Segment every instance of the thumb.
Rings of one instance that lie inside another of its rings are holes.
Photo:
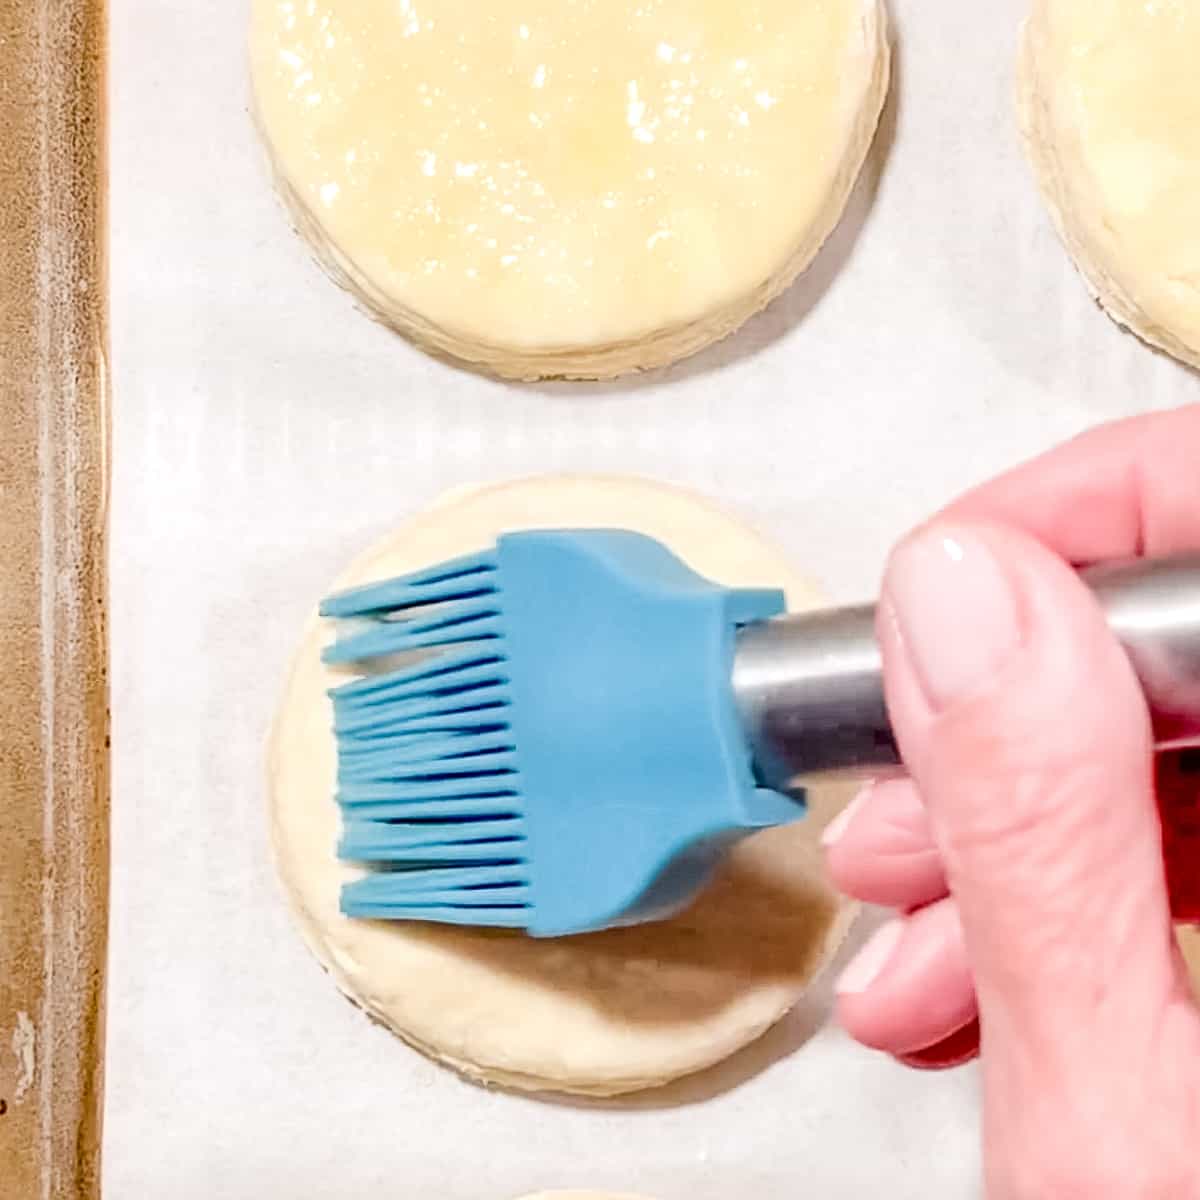
[[[1186,989],[1173,939],[1153,782],[1153,750],[1148,714],[1134,673],[1092,596],[1073,570],[1035,540],[1006,527],[954,523],[929,526],[895,551],[885,581],[880,621],[889,707],[904,757],[924,799],[957,907],[977,992],[986,1072],[1008,1074],[1014,1104],[1055,1077],[1074,1092],[1086,1079],[1096,1083],[1097,1059],[1107,1061],[1116,1088],[1143,1073],[1165,1011],[1183,1008]]]

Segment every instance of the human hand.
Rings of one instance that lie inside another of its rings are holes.
[[[1200,548],[1200,406],[1101,428],[967,496],[900,545],[889,564],[882,595],[879,630],[891,717],[910,777],[874,784],[825,835],[834,882],[853,897],[902,910],[860,953],[839,982],[839,1017],[856,1039],[919,1066],[951,1066],[982,1052],[985,1169],[991,1198],[1200,1197],[1200,1018],[1174,938],[1148,713],[1131,666],[1071,565]],[[1200,856],[1179,856],[1176,899],[1195,905]],[[1200,776],[1177,776],[1172,789],[1177,805],[1186,787],[1200,803]]]

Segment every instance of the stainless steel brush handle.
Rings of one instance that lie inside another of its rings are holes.
[[[867,774],[898,766],[900,760],[884,702],[881,654],[875,637],[875,607],[861,606],[795,615],[745,627],[738,634],[733,672],[733,688],[761,783],[781,791],[798,792],[806,777],[832,773]],[[1200,557],[1200,553],[1161,560],[1144,560],[1089,569],[1082,576],[1098,597],[1111,628],[1131,659],[1153,715],[1157,742],[1162,750],[1200,744]]]

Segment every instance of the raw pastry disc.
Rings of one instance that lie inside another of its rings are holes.
[[[308,944],[346,995],[406,1041],[471,1077],[515,1088],[610,1095],[654,1086],[714,1064],[757,1038],[785,1014],[836,950],[853,913],[823,877],[819,832],[846,801],[844,786],[814,793],[811,819],[745,842],[730,858],[726,870],[691,909],[668,923],[543,942],[515,933],[346,919],[339,911],[339,886],[356,871],[336,859],[335,751],[326,689],[334,680],[318,659],[327,634],[314,617],[305,633],[271,738],[269,765],[272,842],[285,889]],[[735,520],[686,492],[630,478],[564,477],[535,479],[453,494],[350,567],[339,587],[396,575],[490,546],[500,532],[529,527],[623,527],[656,536],[703,574],[729,584],[783,586],[794,609],[812,605],[815,595],[781,552]]]
[[[1021,65],[1021,110],[1028,151],[1062,237],[1094,292],[1116,320],[1184,361],[1200,368],[1200,66],[1200,5],[1191,0],[1034,0]]]
[[[784,289],[809,263],[838,220],[873,137],[886,91],[889,59],[881,0],[504,0],[252,0],[251,59],[257,114],[285,200],[322,261],[377,317],[435,351],[506,377],[603,377],[671,362],[729,333]]]

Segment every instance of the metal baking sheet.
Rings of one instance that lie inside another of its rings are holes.
[[[248,114],[245,1],[125,0],[113,11],[113,308],[116,412],[113,574],[115,837],[106,1177],[109,1197],[385,1196],[445,1200],[507,1200],[544,1187],[604,1187],[674,1200],[864,1197],[885,1181],[892,1200],[961,1198],[977,1188],[977,1111],[975,1074],[914,1075],[854,1045],[827,1023],[828,991],[819,988],[781,1029],[715,1074],[628,1103],[582,1104],[521,1098],[474,1088],[414,1054],[345,1003],[307,955],[285,912],[266,851],[262,744],[289,654],[313,601],[347,558],[450,487],[542,471],[630,472],[684,484],[714,497],[773,536],[838,600],[871,594],[887,547],[905,528],[965,487],[1104,418],[1200,399],[1200,380],[1117,330],[1093,305],[1055,240],[1019,150],[1013,111],[1013,67],[1021,3],[895,0],[897,77],[881,133],[844,222],[809,274],[735,338],[670,371],[610,386],[502,386],[433,362],[363,316],[318,272],[275,201]]]
[[[0,1196],[7,1200],[94,1200],[99,1180],[108,827],[107,668],[105,527],[107,490],[105,175],[105,6],[102,0],[0,0],[0,394],[5,409],[0,447],[0,654],[5,683],[0,693]]]

